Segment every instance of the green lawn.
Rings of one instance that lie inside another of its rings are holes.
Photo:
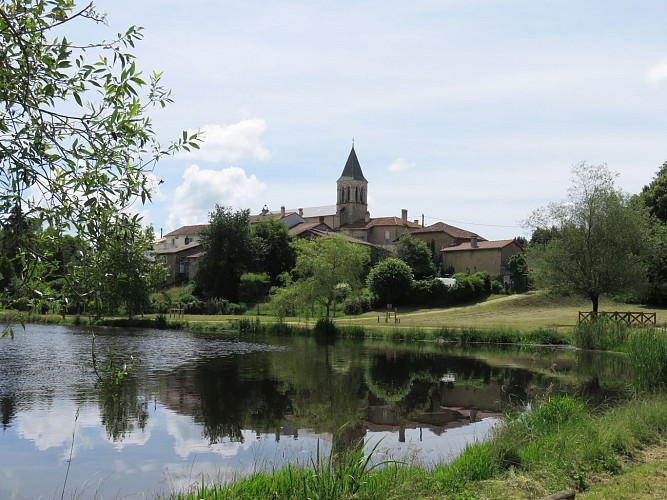
[[[549,295],[542,292],[530,292],[526,294],[496,297],[481,303],[458,307],[425,309],[399,308],[400,327],[437,328],[445,327],[456,328],[478,328],[483,329],[500,328],[524,331],[546,328],[569,331],[577,322],[579,311],[590,311],[590,301],[572,297],[564,297]],[[649,308],[639,305],[618,303],[604,298],[600,304],[600,311],[633,311],[656,312],[658,325],[667,325],[667,310]],[[392,320],[389,324],[385,323],[385,313],[381,311],[338,320],[342,325],[347,323],[378,327],[389,326],[393,328],[397,326]]]

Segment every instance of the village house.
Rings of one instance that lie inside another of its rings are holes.
[[[443,264],[447,267],[452,267],[455,273],[464,273],[487,272],[493,277],[501,277],[507,282],[510,276],[507,267],[509,259],[516,254],[523,252],[523,248],[514,240],[480,241],[474,236],[468,241],[441,248],[441,252],[443,256]]]
[[[197,260],[203,253],[203,249],[201,245],[201,231],[207,224],[184,226],[173,231],[153,243],[153,250],[155,254],[161,257],[168,270],[166,284],[172,284],[180,280],[187,280],[193,277],[196,273]]]

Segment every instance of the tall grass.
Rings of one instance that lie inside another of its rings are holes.
[[[185,500],[204,499],[224,500],[233,499],[328,499],[361,498],[376,499],[397,498],[392,491],[398,476],[399,464],[393,461],[374,461],[378,454],[379,442],[366,454],[362,445],[338,451],[332,450],[327,454],[323,453],[319,445],[308,466],[289,465],[280,470],[272,472],[257,472],[248,477],[223,485],[202,485],[194,491],[188,493],[176,494],[172,497]]]
[[[630,356],[631,364],[634,370],[634,382],[636,387],[641,390],[646,390],[650,391],[667,389],[667,332],[655,329],[642,329],[632,334],[630,338]]]
[[[199,499],[304,499],[471,498],[490,498],[538,497],[569,488],[585,490],[594,476],[618,473],[623,457],[633,457],[643,446],[659,442],[667,436],[667,396],[661,394],[632,401],[604,411],[592,410],[573,397],[552,395],[537,403],[531,410],[510,416],[498,427],[490,440],[467,445],[461,455],[451,463],[428,469],[391,462],[375,464],[371,458],[376,452],[376,448],[366,455],[361,447],[325,455],[318,451],[309,464],[302,466],[291,465],[273,472],[260,472],[224,485],[202,485],[191,493],[174,494],[173,498],[190,500]]]
[[[573,342],[575,346],[582,349],[601,350],[615,350],[622,349],[626,343],[628,338],[628,328],[623,323],[614,321],[610,318],[601,316],[594,320],[580,322],[573,328]]]

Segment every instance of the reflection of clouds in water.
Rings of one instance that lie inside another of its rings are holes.
[[[495,418],[485,418],[480,421],[461,427],[450,428],[440,435],[425,427],[405,430],[405,442],[397,442],[398,435],[391,432],[369,432],[365,440],[365,445],[367,452],[377,443],[379,443],[376,454],[378,458],[387,460],[401,460],[420,465],[432,466],[442,463],[449,463],[461,453],[467,444],[485,440],[489,437],[492,427],[499,421]],[[443,439],[443,434],[448,438]]]
[[[193,423],[192,418],[177,414],[171,411],[165,411],[166,427],[168,434],[174,438],[174,449],[176,454],[183,459],[188,458],[191,454],[212,453],[226,457],[232,457],[237,455],[240,451],[250,449],[253,444],[252,439],[244,439],[244,443],[232,442],[226,441],[210,445],[207,440],[203,437],[202,426]]]
[[[120,452],[127,446],[141,446],[147,443],[150,439],[153,428],[157,425],[154,421],[154,419],[149,416],[143,430],[136,424],[132,430],[123,435],[122,439],[115,442],[108,436],[104,427],[101,427],[101,433],[104,437],[104,439],[112,443],[115,449]]]
[[[218,483],[222,484],[230,481],[239,476],[238,471],[232,467],[227,467],[218,462],[206,461],[200,461],[196,456],[190,463],[169,463],[164,466],[164,482],[170,492],[182,492],[191,491],[202,485],[202,481],[208,483]]]
[[[80,407],[71,401],[55,401],[53,406],[30,409],[30,411],[19,411],[16,416],[16,434],[22,438],[32,441],[37,449],[41,451],[71,444],[72,434],[75,430],[75,421],[77,409],[79,407],[79,416],[76,422],[74,456],[78,448],[88,449],[92,447],[91,441],[80,431],[85,428],[95,428],[99,426],[99,411],[97,406],[88,404]],[[69,446],[67,446],[65,459],[69,459]]]

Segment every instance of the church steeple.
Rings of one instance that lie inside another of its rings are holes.
[[[367,199],[367,192],[368,182],[365,178],[355,151],[353,142],[353,145],[342,173],[337,182],[337,216],[340,226],[351,224],[360,220],[364,219],[368,210]]]
[[[351,179],[357,181],[362,181],[368,183],[364,176],[358,159],[353,145],[342,173],[339,181],[345,178]]]

